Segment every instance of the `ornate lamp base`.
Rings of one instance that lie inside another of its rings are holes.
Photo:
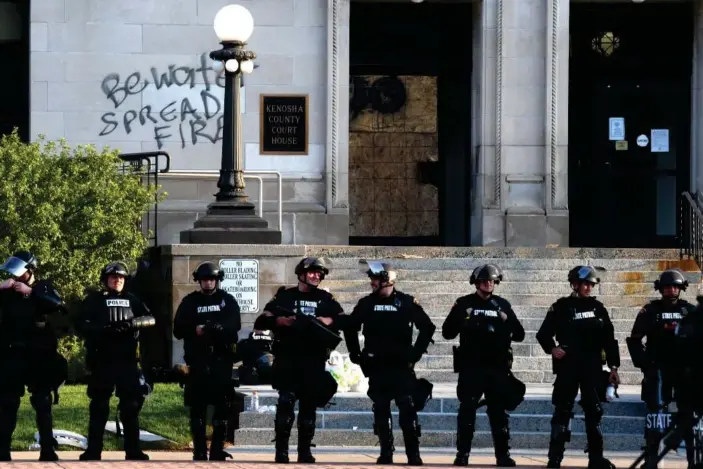
[[[282,244],[282,232],[268,228],[268,222],[256,214],[254,204],[248,202],[232,201],[219,201],[210,204],[204,217],[197,220],[192,229],[180,232],[180,242],[186,244]]]

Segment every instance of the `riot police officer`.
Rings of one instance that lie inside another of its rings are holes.
[[[467,467],[475,428],[476,413],[480,397],[485,394],[497,465],[504,467],[515,467],[515,462],[509,455],[509,423],[506,411],[507,392],[512,392],[514,378],[510,372],[512,354],[510,346],[512,341],[519,342],[524,341],[525,331],[508,301],[494,294],[494,288],[504,279],[500,268],[492,264],[478,266],[471,274],[470,283],[476,286],[476,292],[457,299],[442,327],[442,336],[449,341],[460,335],[460,346],[455,351],[455,371],[459,372],[457,394],[460,404],[457,420],[457,452],[454,465]]]
[[[394,451],[390,402],[395,399],[399,412],[399,419],[409,465],[423,465],[419,450],[420,427],[416,407],[413,401],[413,392],[416,385],[416,378],[413,367],[427,350],[436,327],[417,300],[412,296],[395,289],[397,274],[390,265],[375,261],[362,262],[368,267],[366,272],[371,281],[372,294],[361,298],[346,322],[344,333],[351,361],[361,366],[369,381],[368,395],[373,402],[374,432],[379,437],[380,453],[377,464],[392,464]],[[364,351],[360,350],[358,333],[363,327]],[[414,346],[412,341],[413,326],[419,331]]]
[[[660,412],[668,412],[668,404],[674,400],[674,389],[677,383],[677,376],[682,370],[682,359],[677,352],[677,342],[676,331],[683,318],[695,312],[695,306],[684,300],[679,298],[681,292],[686,290],[689,284],[682,272],[674,269],[663,271],[654,283],[654,287],[662,295],[661,299],[654,300],[643,307],[637,316],[630,336],[626,340],[634,366],[640,368],[644,375],[641,396],[647,407],[648,415],[645,421],[645,463],[650,467],[655,467],[659,444],[668,428],[660,424],[669,420],[656,418]],[[689,433],[686,447],[689,464],[694,464],[693,435]],[[685,390],[681,389],[675,394],[684,394]],[[646,337],[646,348],[641,341]]]
[[[36,420],[40,441],[40,461],[57,461],[58,457],[55,451],[57,445],[53,435],[52,402],[51,393],[65,380],[67,371],[66,361],[58,352],[58,332],[55,321],[55,312],[64,311],[61,299],[49,280],[38,280],[35,275],[38,268],[38,259],[29,251],[20,251],[13,254],[0,268],[12,276],[0,284],[0,373],[3,377],[0,387],[0,461],[11,461],[10,449],[12,436],[15,430],[21,397],[25,395],[25,384],[31,394],[30,402],[36,413]]]
[[[90,400],[89,409],[88,448],[79,456],[82,461],[101,460],[104,430],[109,414],[111,397],[114,391],[119,401],[119,416],[123,426],[125,460],[148,460],[149,456],[141,451],[139,435],[139,415],[146,397],[151,391],[139,366],[139,329],[155,326],[155,319],[145,305],[134,295],[125,291],[125,281],[129,276],[128,268],[123,262],[113,262],[103,268],[100,275],[102,289],[91,293],[83,300],[76,328],[85,339],[86,355],[86,366],[89,373],[87,393]]]
[[[211,262],[203,262],[193,272],[193,280],[199,283],[200,289],[184,297],[177,310],[174,321],[173,333],[176,338],[184,340],[184,358],[189,370],[184,392],[184,404],[190,407],[190,427],[193,440],[193,460],[207,460],[206,423],[206,412],[208,404],[214,405],[212,442],[210,448],[210,461],[222,461],[231,456],[223,450],[227,427],[228,402],[233,398],[234,388],[232,378],[235,350],[241,325],[240,307],[234,297],[218,287],[218,283],[224,279],[224,272]]]
[[[603,456],[603,438],[600,425],[603,412],[600,395],[603,368],[602,355],[605,350],[607,366],[611,369],[609,379],[616,387],[619,383],[618,368],[620,364],[619,347],[614,335],[614,329],[607,310],[602,303],[590,295],[593,287],[601,282],[592,266],[575,266],[567,275],[573,291],[570,296],[560,298],[549,309],[536,337],[544,352],[553,356],[553,371],[556,375],[552,397],[552,402],[555,407],[551,422],[552,428],[548,456],[548,468],[559,468],[563,459],[566,442],[570,440],[569,424],[578,390],[581,389],[581,405],[584,410],[589,459],[589,469],[613,469],[613,464]]]
[[[329,273],[329,261],[323,258],[305,257],[294,267],[299,285],[291,288],[281,287],[265,307],[263,312],[256,320],[253,328],[261,330],[272,330],[274,334],[272,385],[279,393],[275,422],[276,463],[289,463],[288,447],[292,426],[295,418],[294,411],[295,401],[299,400],[298,427],[298,463],[314,463],[315,459],[310,450],[315,431],[316,417],[316,408],[324,406],[336,391],[336,382],[325,369],[325,363],[331,351],[342,339],[333,340],[339,326],[338,322],[343,309],[331,294],[319,288],[320,283]],[[333,337],[329,343],[325,340],[330,329]]]
[[[253,385],[270,384],[273,359],[272,349],[273,347],[273,334],[269,331],[263,331],[254,329],[250,333],[248,338],[238,343],[237,349],[238,355],[242,361],[242,365],[238,368],[239,374],[239,378],[242,384]]]

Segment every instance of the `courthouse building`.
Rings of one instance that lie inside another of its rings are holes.
[[[263,214],[273,228],[278,225],[278,186],[275,171],[282,176],[282,231],[285,244],[359,244],[656,247],[674,245],[679,225],[679,194],[697,191],[703,183],[703,120],[701,116],[703,69],[703,0],[594,1],[544,0],[407,1],[305,0],[240,0],[252,13],[256,25],[248,47],[257,54],[255,71],[244,78],[243,135],[248,193],[259,206],[258,176],[263,180]],[[214,198],[222,135],[223,79],[207,53],[220,47],[212,25],[215,14],[228,0],[0,0],[0,58],[2,62],[0,132],[18,126],[26,139],[65,137],[70,144],[108,145],[125,153],[163,149],[171,155],[171,172],[160,179],[169,197],[159,208],[159,243],[175,243]]]

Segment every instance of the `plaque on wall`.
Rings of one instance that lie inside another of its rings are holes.
[[[260,99],[260,155],[307,155],[309,143],[309,95],[265,95],[261,94]]]

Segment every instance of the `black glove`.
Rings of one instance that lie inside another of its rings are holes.
[[[125,321],[117,323],[113,326],[113,330],[117,333],[120,334],[130,332],[132,329],[132,325],[130,321]]]
[[[213,322],[209,322],[207,323],[206,324],[206,328],[213,333],[218,335],[224,333],[224,327],[221,323]]]

